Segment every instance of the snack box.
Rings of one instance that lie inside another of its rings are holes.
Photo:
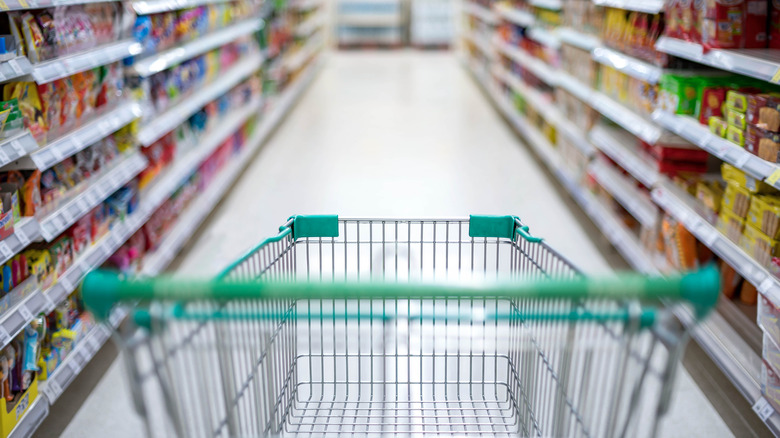
[[[708,119],[708,125],[711,132],[719,137],[725,138],[728,128],[728,122],[724,119],[720,117],[713,116]]]
[[[752,193],[775,193],[776,189],[764,182],[756,179],[748,175],[739,169],[725,162],[721,166],[721,173],[724,180],[731,182],[747,189]]]
[[[773,132],[763,129],[759,126],[749,125],[746,132],[745,145],[746,150],[759,157],[767,161],[774,163],[778,162],[778,153],[780,153],[780,133]]]
[[[774,240],[780,239],[780,198],[775,196],[759,195],[755,195],[752,199],[746,220],[746,224],[756,228]]]
[[[768,43],[767,24],[769,12],[767,0],[730,0],[728,1],[710,1],[704,2],[702,15],[701,42],[705,47],[727,49],[758,48],[766,48]]]
[[[7,437],[18,423],[23,417],[29,408],[38,396],[38,380],[33,378],[27,390],[16,395],[12,401],[7,401],[4,397],[0,397],[0,436]]]
[[[705,205],[706,208],[716,216],[720,210],[724,193],[723,187],[720,182],[713,181],[700,181],[696,183],[696,198]]]
[[[749,209],[752,193],[745,188],[730,182],[727,185],[722,201],[722,206],[721,210],[729,210],[738,217],[745,218]]]
[[[725,235],[731,240],[735,242],[739,242],[745,225],[745,220],[742,218],[737,216],[727,209],[722,209],[718,217],[717,225],[717,229]]]
[[[747,224],[744,228],[743,233],[739,241],[739,246],[746,252],[763,266],[769,267],[774,256],[778,254],[778,249],[780,246],[777,241],[770,238],[759,230]]]
[[[697,147],[681,139],[679,142],[672,141],[666,142],[660,141],[656,144],[652,145],[640,140],[641,146],[645,150],[656,159],[662,161],[681,161],[693,163],[697,163],[706,162],[709,156],[708,152]]]
[[[774,132],[780,131],[780,94],[774,93],[761,93],[748,95],[747,101],[746,122],[752,125],[755,125],[763,129]]]

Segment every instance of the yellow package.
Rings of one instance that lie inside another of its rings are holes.
[[[678,270],[689,270],[694,269],[698,266],[697,257],[696,238],[680,223],[666,214],[661,225],[661,232],[663,239],[666,259],[670,266]]]
[[[739,242],[739,246],[746,252],[763,266],[770,267],[771,260],[778,252],[779,242],[770,238],[759,230],[751,226],[745,226],[742,237]]]
[[[721,210],[727,209],[734,213],[738,217],[742,218],[746,217],[750,206],[750,202],[752,195],[750,191],[745,188],[730,182],[729,181],[722,199],[722,205]]]
[[[739,242],[745,225],[745,220],[737,216],[728,209],[722,209],[718,218],[717,225],[717,229],[731,240],[735,242]]]
[[[748,175],[739,169],[732,166],[724,162],[721,166],[721,173],[724,180],[731,182],[747,189],[753,193],[774,193],[778,191],[773,187]]]
[[[699,181],[696,185],[696,198],[702,202],[709,210],[717,214],[720,210],[721,205],[724,193],[724,190],[720,182],[714,181]]]
[[[746,220],[746,224],[754,227],[773,239],[780,239],[780,197],[764,195],[756,195],[751,200],[750,208]]]

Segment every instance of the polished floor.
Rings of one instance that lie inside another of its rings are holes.
[[[543,170],[529,149],[523,145],[496,112],[452,53],[400,51],[396,52],[342,52],[330,54],[313,84],[205,226],[177,263],[177,272],[194,275],[213,274],[248,248],[273,233],[292,214],[334,213],[355,217],[462,217],[471,214],[518,214],[532,230],[588,273],[608,273],[617,265],[609,253],[606,258],[593,229]],[[142,424],[133,413],[120,360],[114,361],[94,388],[71,387],[67,391],[90,392],[80,408],[59,423],[69,421],[60,437],[139,437]],[[682,369],[671,411],[660,437],[733,436],[689,375]],[[39,436],[56,436],[55,417],[40,431]],[[86,370],[100,372],[98,364]],[[60,415],[56,405],[51,415]]]

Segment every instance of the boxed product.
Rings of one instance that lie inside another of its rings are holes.
[[[727,49],[756,48],[767,48],[768,37],[767,33],[768,5],[768,0],[709,0],[704,3],[703,18],[701,32],[701,42],[705,47]]]
[[[777,190],[765,182],[758,180],[748,175],[741,170],[725,162],[721,164],[721,172],[723,179],[727,181],[748,189],[752,193],[776,193]]]
[[[717,225],[717,229],[734,242],[739,242],[745,227],[745,221],[743,218],[736,215],[728,209],[721,209],[718,218]]]
[[[747,224],[760,230],[772,239],[780,239],[780,198],[775,196],[761,195],[756,195],[752,197],[750,207],[747,218]]]
[[[691,270],[696,268],[698,264],[697,253],[697,243],[696,239],[684,226],[669,215],[664,215],[661,225],[661,233],[664,243],[666,259],[670,266],[678,270]]]
[[[739,242],[740,247],[763,266],[769,266],[773,257],[778,254],[778,242],[770,238],[759,230],[751,226],[745,226],[742,237]]]
[[[749,209],[752,194],[748,189],[728,181],[722,201],[722,210],[730,210],[732,213],[741,218],[745,218]]]

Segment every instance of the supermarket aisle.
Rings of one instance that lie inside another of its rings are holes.
[[[331,55],[325,67],[301,101],[241,179],[181,260],[178,272],[197,275],[212,274],[266,236],[274,234],[281,223],[292,214],[338,213],[343,216],[380,217],[458,217],[472,213],[517,214],[530,225],[532,233],[546,237],[550,243],[589,273],[610,272],[609,265],[568,207],[571,201],[560,196],[529,150],[522,147],[451,53],[390,52],[368,53],[347,52]],[[126,383],[119,361],[113,364],[61,436],[70,437],[136,437],[141,423],[131,415]],[[671,414],[661,437],[728,436],[732,435],[684,370]]]

